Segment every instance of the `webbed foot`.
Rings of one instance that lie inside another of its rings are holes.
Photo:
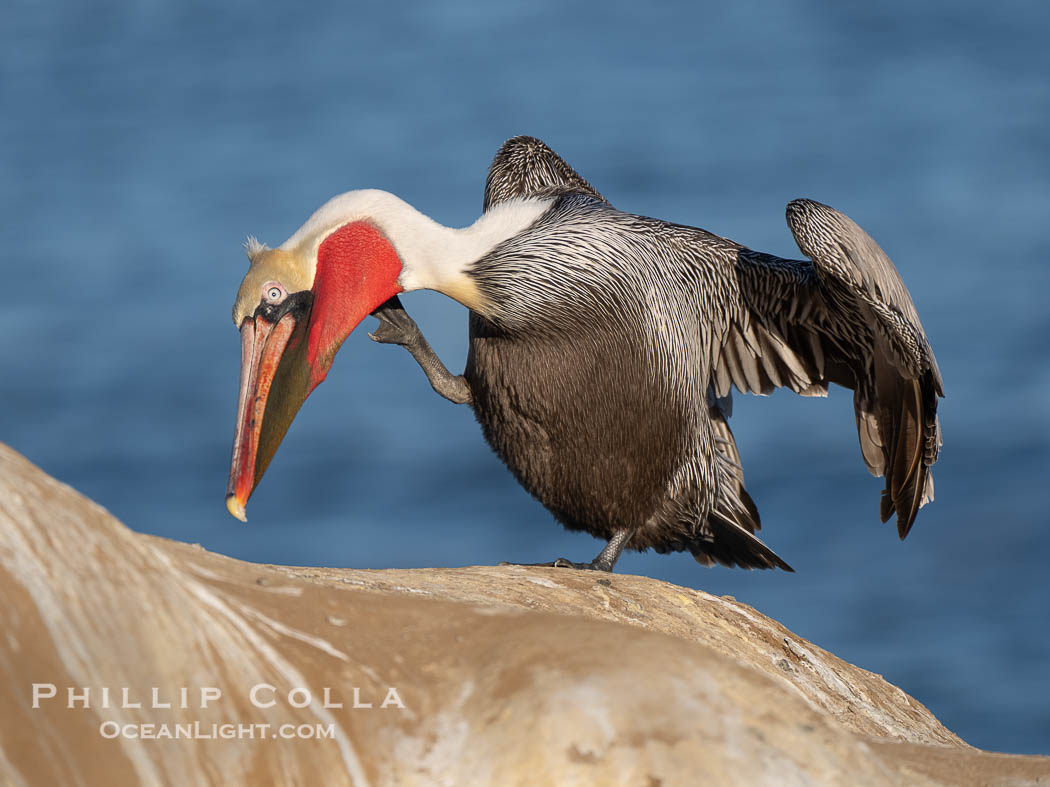
[[[623,549],[634,534],[635,529],[625,529],[616,532],[599,554],[590,563],[576,563],[561,557],[550,562],[530,564],[521,564],[506,562],[500,562],[501,566],[517,565],[538,567],[571,568],[581,570],[592,570],[608,572],[612,571],[621,554]]]
[[[407,347],[418,346],[422,335],[418,325],[407,313],[402,306],[398,297],[394,296],[372,312],[372,316],[376,317],[380,323],[376,330],[368,334],[370,339],[379,343],[395,344]]]

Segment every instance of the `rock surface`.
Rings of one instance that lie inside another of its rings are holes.
[[[745,604],[641,577],[518,567],[364,571],[254,565],[129,530],[101,508],[0,445],[0,595],[4,636],[0,645],[0,774],[5,784],[353,784],[357,785],[1000,784],[1050,783],[1050,758],[983,753],[966,745],[905,692],[807,642]],[[286,739],[301,724],[330,735]]]

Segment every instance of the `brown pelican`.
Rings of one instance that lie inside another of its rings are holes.
[[[488,174],[483,215],[466,229],[445,228],[391,194],[373,190],[349,192],[331,199],[276,250],[248,239],[249,266],[232,313],[242,337],[241,393],[227,500],[228,510],[238,518],[301,404],[326,374],[340,345],[369,313],[381,319],[373,340],[406,346],[423,368],[435,390],[453,402],[470,404],[490,445],[518,479],[564,526],[609,540],[595,560],[581,565],[562,559],[545,564],[611,570],[623,549],[691,552],[700,564],[791,569],[753,534],[760,526],[757,510],[744,488],[739,455],[727,422],[731,389],[764,394],[781,385],[804,395],[825,395],[831,381],[852,389],[863,460],[874,475],[886,477],[880,518],[896,515],[899,536],[905,538],[920,507],[933,498],[932,466],[941,443],[936,410],[943,383],[915,307],[892,262],[870,236],[845,215],[821,203],[799,199],[787,205],[787,222],[807,261],[790,260],[754,251],[704,230],[618,211],[540,140],[519,136],[502,145]],[[397,293],[420,289],[441,291],[470,309],[470,349],[464,374],[454,376],[441,363],[396,298]]]

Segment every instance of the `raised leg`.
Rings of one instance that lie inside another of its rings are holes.
[[[520,564],[505,562],[499,565],[518,565],[542,567],[571,568],[585,570],[596,570],[608,572],[612,571],[628,541],[634,533],[634,529],[625,529],[615,533],[608,543],[590,563],[576,563],[561,557],[551,562],[530,564]]]
[[[425,373],[435,392],[452,402],[458,404],[469,404],[472,400],[470,389],[463,375],[453,375],[441,361],[423,336],[417,325],[404,309],[398,297],[394,296],[379,307],[371,314],[380,320],[380,326],[368,335],[372,340],[381,343],[395,344],[405,347],[415,359]]]

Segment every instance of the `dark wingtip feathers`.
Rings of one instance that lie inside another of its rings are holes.
[[[871,236],[845,214],[811,199],[795,199],[786,206],[786,219],[800,249],[811,259],[822,282],[833,282],[845,296],[832,301],[842,314],[843,322],[867,320],[872,339],[867,344],[858,343],[854,366],[858,431],[865,460],[872,473],[885,476],[886,485],[880,504],[880,517],[885,522],[896,512],[898,536],[904,540],[914,524],[919,507],[933,498],[930,467],[936,460],[941,437],[936,415],[938,397],[944,393],[936,362],[908,290],[890,259]]]

